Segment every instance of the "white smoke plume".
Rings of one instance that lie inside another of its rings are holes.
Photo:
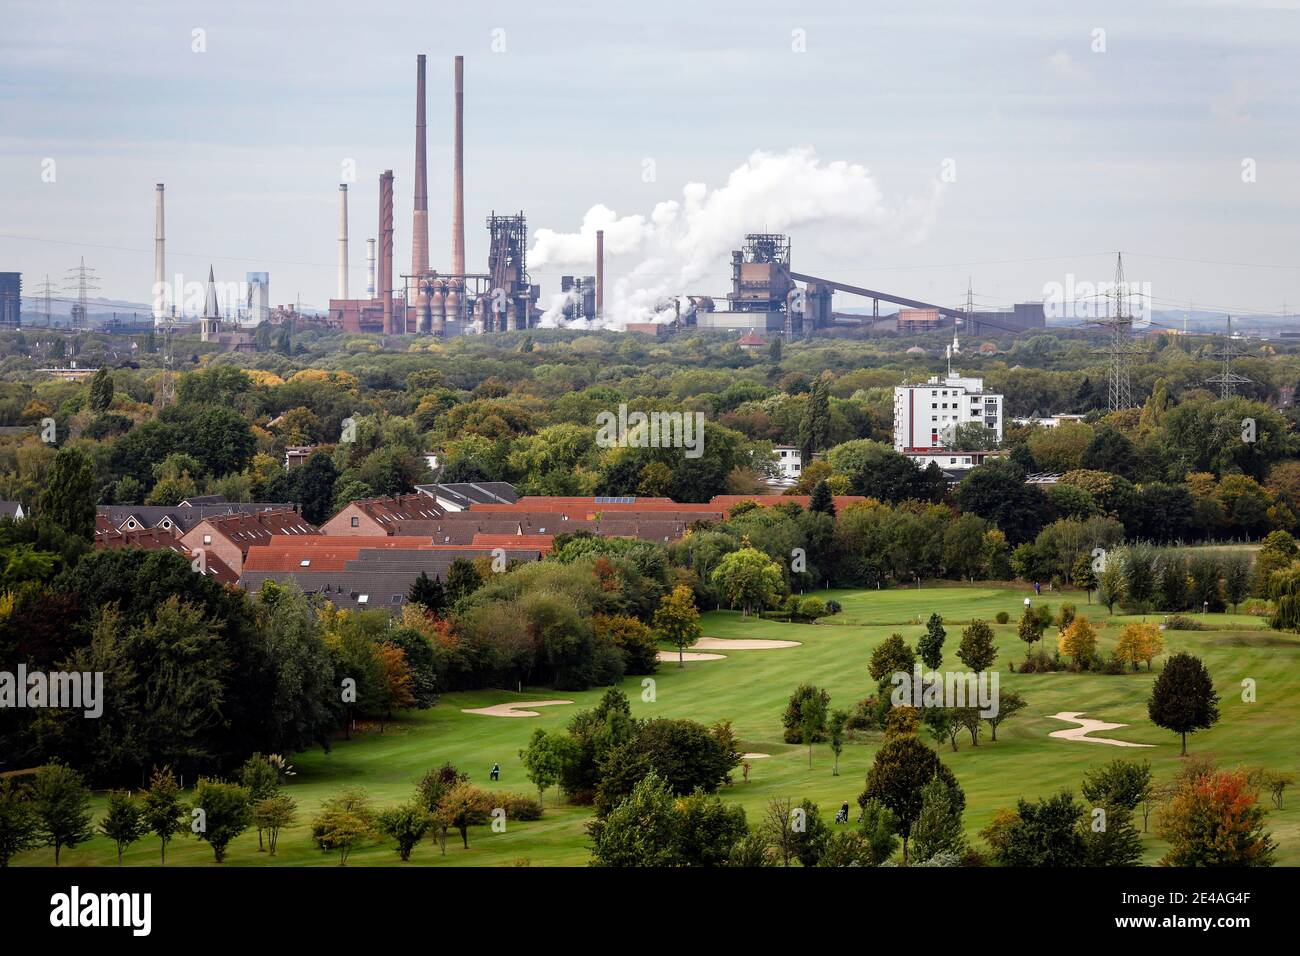
[[[928,198],[888,202],[865,166],[839,161],[822,163],[810,147],[775,153],[756,151],[715,190],[696,182],[684,186],[682,199],[659,202],[650,214],[621,216],[601,203],[588,209],[577,232],[567,233],[539,228],[527,258],[532,269],[572,269],[594,274],[595,232],[604,229],[607,287],[604,297],[605,325],[618,328],[630,322],[669,321],[676,311],[663,307],[665,298],[690,293],[724,293],[731,283],[717,280],[718,273],[729,273],[730,254],[749,232],[791,233],[816,226],[848,233],[857,245],[887,240],[900,243],[920,242],[932,225],[943,188],[937,179]],[[546,326],[564,326],[563,296],[556,296],[542,319]],[[700,288],[701,279],[712,274],[708,288]]]

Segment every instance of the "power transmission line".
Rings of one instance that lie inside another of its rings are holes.
[[[87,306],[88,300],[88,292],[98,290],[99,286],[95,281],[95,269],[86,267],[82,256],[80,266],[67,270],[68,277],[65,281],[65,288],[77,291],[77,301],[72,310],[71,327],[75,330],[85,329],[88,324]]]
[[[1240,355],[1232,339],[1230,314],[1227,318],[1227,329],[1226,338],[1222,349],[1212,354],[1222,359],[1223,365],[1221,373],[1206,380],[1205,384],[1219,386],[1220,398],[1225,399],[1235,396],[1238,386],[1252,384],[1252,379],[1236,374],[1232,368],[1232,361]]]
[[[1093,319],[1083,323],[1110,331],[1110,344],[1102,352],[1110,357],[1108,405],[1111,412],[1134,407],[1129,367],[1129,357],[1144,352],[1133,348],[1131,342],[1133,319],[1129,312],[1129,290],[1125,277],[1121,251],[1117,255],[1112,314],[1104,318]]]

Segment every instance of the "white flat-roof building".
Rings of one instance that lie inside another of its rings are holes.
[[[1056,414],[1047,416],[1033,416],[1022,418],[1014,418],[1012,423],[1018,426],[1032,426],[1046,428],[1056,428],[1063,424],[1084,421],[1086,416],[1079,414]]]
[[[779,472],[779,477],[797,482],[801,478],[802,472],[801,452],[798,447],[787,445],[775,445],[772,450]]]
[[[922,385],[905,385],[894,389],[894,449],[905,454],[952,452],[945,446],[956,426],[975,423],[984,425],[994,433],[996,441],[1001,442],[1003,435],[1003,395],[984,391],[982,378],[963,377],[950,372],[946,377],[934,376]]]

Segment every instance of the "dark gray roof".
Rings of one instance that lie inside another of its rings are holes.
[[[165,518],[170,518],[172,523],[183,532],[187,532],[206,518],[230,514],[252,514],[264,511],[292,509],[293,505],[286,503],[250,502],[248,503],[223,501],[203,504],[184,503],[174,506],[116,505],[102,505],[97,507],[97,514],[119,529],[133,516],[142,528],[158,527]]]
[[[306,593],[319,593],[339,608],[396,608],[405,603],[410,587],[422,572],[433,578],[445,580],[449,568],[455,560],[494,556],[491,548],[449,551],[428,551],[376,548],[361,551],[357,559],[348,562],[342,571],[247,572],[240,578],[240,587],[250,591],[258,590],[266,579],[275,580],[279,583],[294,582]],[[541,558],[540,550],[506,548],[507,561],[535,561]]]
[[[16,517],[19,508],[21,507],[20,502],[14,501],[0,500],[0,516]]]
[[[472,504],[514,504],[519,498],[513,486],[506,482],[461,482],[459,483],[433,483],[414,486],[418,492],[429,496],[443,498],[460,508],[467,508]]]

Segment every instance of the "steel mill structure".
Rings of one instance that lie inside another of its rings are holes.
[[[420,54],[416,61],[415,148],[410,271],[393,276],[393,174],[388,170],[381,176],[377,276],[374,251],[367,251],[367,297],[351,298],[346,294],[347,232],[345,205],[340,210],[339,297],[329,301],[329,324],[354,333],[454,335],[472,331],[508,331],[535,326],[541,314],[536,305],[541,290],[530,282],[526,267],[527,230],[524,214],[488,217],[489,247],[487,267],[483,272],[467,272],[465,251],[464,198],[464,57],[455,56],[451,142],[453,159],[451,186],[450,261],[446,270],[434,269],[430,263],[427,156],[426,55]],[[376,240],[366,240],[371,248]]]
[[[973,311],[968,302],[964,309],[931,304],[900,295],[792,271],[790,238],[784,234],[754,233],[746,235],[743,247],[733,252],[731,289],[725,296],[725,308],[718,308],[719,296],[699,294],[687,296],[688,306],[668,325],[797,337],[835,328],[858,328],[873,331],[923,332],[966,324],[972,330],[1018,332],[1047,325],[1042,303],[1022,303],[1007,311]],[[873,300],[872,316],[833,312],[832,295],[837,291]],[[896,315],[881,316],[878,308],[881,301],[902,306]]]
[[[542,318],[540,287],[532,283],[527,266],[527,221],[523,212],[487,216],[488,250],[484,271],[468,271],[465,247],[464,57],[453,58],[452,152],[449,259],[444,270],[430,262],[427,144],[426,55],[416,57],[414,171],[412,187],[410,271],[394,275],[394,172],[389,168],[378,176],[378,221],[375,235],[366,239],[366,279],[363,295],[355,292],[360,283],[350,283],[349,195],[357,187],[338,184],[337,297],[330,299],[325,325],[348,332],[390,335],[420,334],[437,336],[516,331],[536,327]],[[975,311],[970,293],[964,306],[949,307],[793,271],[790,237],[782,233],[748,233],[731,258],[731,289],[724,294],[666,295],[653,305],[653,321],[619,324],[628,330],[659,335],[687,327],[789,337],[809,335],[839,328],[914,334],[961,326],[970,334],[1025,331],[1046,326],[1042,303],[1021,303],[1006,311]],[[595,275],[561,275],[560,298],[551,315],[567,324],[598,325],[610,320],[606,312],[605,234],[597,230],[592,250]],[[164,184],[158,183],[155,195],[154,325],[165,329],[175,323],[179,291],[166,286]],[[265,273],[250,273],[245,315],[252,325],[268,316]],[[872,300],[871,315],[834,312],[831,299],[835,291]],[[880,316],[880,301],[900,305],[897,314]],[[74,310],[74,327],[85,324],[85,304]],[[90,277],[82,274],[77,292],[83,304]],[[1112,407],[1124,407],[1124,399],[1112,397]],[[1119,356],[1124,347],[1113,342],[1111,351]],[[254,290],[253,275],[262,279]]]

